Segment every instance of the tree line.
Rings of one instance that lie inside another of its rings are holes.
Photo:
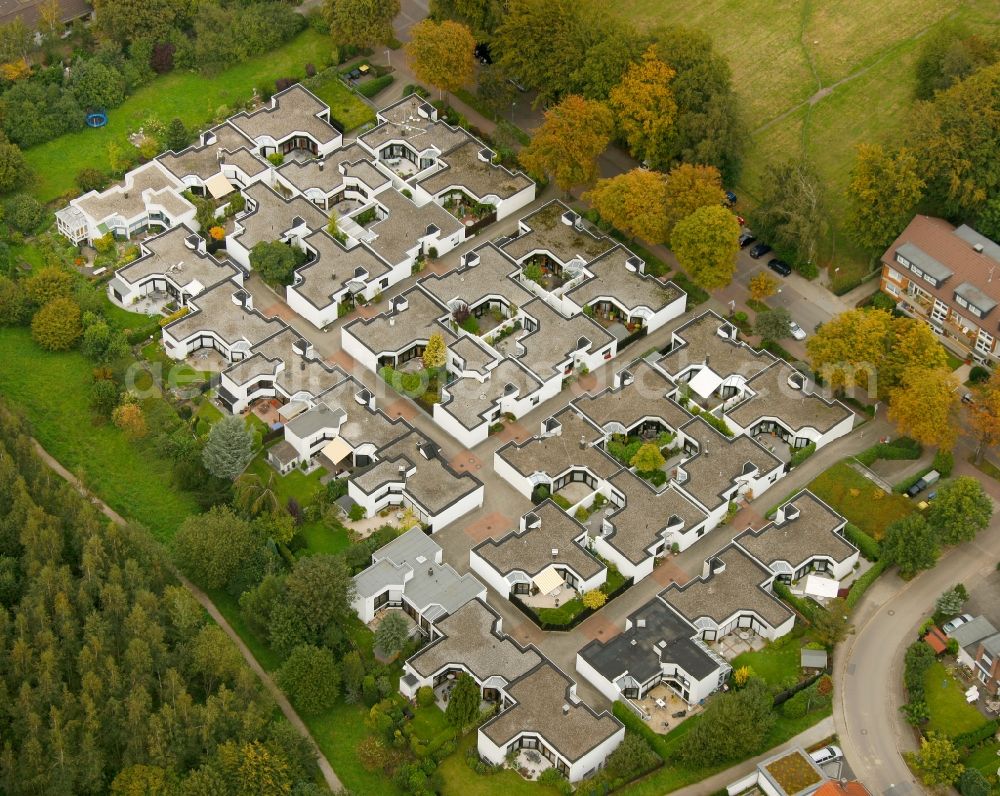
[[[196,600],[173,580],[163,558],[143,528],[112,524],[65,482],[53,475],[36,456],[27,428],[11,411],[0,405],[0,738],[0,789],[6,793],[297,794],[319,793],[312,753],[290,726],[276,715],[275,706],[221,629],[209,622]]]

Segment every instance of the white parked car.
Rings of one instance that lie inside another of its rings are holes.
[[[971,622],[974,618],[969,614],[962,614],[945,623],[942,628],[945,634],[949,634],[966,623]]]
[[[818,750],[811,752],[810,755],[813,761],[818,764],[822,764],[842,759],[843,755],[842,751],[838,746],[832,745],[828,745]]]
[[[794,321],[791,321],[789,325],[790,330],[792,335],[796,340],[801,341],[806,339],[807,335],[805,331]]]

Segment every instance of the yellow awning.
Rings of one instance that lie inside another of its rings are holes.
[[[323,448],[321,452],[332,464],[336,465],[347,456],[352,453],[353,449],[342,437],[336,437]]]
[[[554,566],[550,565],[533,577],[533,581],[541,593],[546,595],[561,587],[564,582],[563,577],[557,571]]]
[[[218,173],[205,182],[205,186],[214,199],[220,199],[234,191],[234,187],[222,173]]]

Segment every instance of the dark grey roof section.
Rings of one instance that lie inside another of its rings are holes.
[[[1000,655],[1000,632],[983,640],[981,643],[985,651],[995,658]]]
[[[990,621],[985,617],[981,615],[976,617],[970,622],[961,625],[950,633],[948,637],[956,639],[960,647],[964,648],[972,644],[977,644],[985,638],[995,635],[998,631]]]
[[[1000,245],[967,225],[962,224],[954,230],[954,235],[967,243],[974,248],[978,247],[982,247],[982,253],[998,263],[1000,263]]]
[[[630,628],[620,635],[606,642],[595,640],[580,650],[581,657],[612,682],[626,673],[640,683],[645,683],[662,672],[662,664],[674,664],[696,679],[701,680],[710,675],[719,668],[720,663],[694,641],[697,631],[659,598],[655,597],[629,615]]]
[[[985,316],[996,307],[997,301],[991,298],[978,287],[970,282],[962,282],[955,289],[955,294],[980,311],[981,315]]]
[[[826,669],[828,662],[827,650],[823,649],[813,650],[815,649],[802,648],[800,651],[800,663],[803,668],[820,669]]]
[[[923,251],[913,243],[905,243],[896,250],[897,255],[903,257],[912,264],[919,268],[922,272],[940,283],[952,276],[954,272],[941,262]]]

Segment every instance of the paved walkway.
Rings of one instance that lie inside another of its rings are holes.
[[[307,727],[268,673],[262,667],[209,597],[198,587],[189,580],[165,557],[166,565],[178,580],[196,599],[238,648],[245,661],[271,695],[289,722],[308,743],[316,756],[317,763],[327,785],[334,794],[343,790],[343,786],[326,757],[319,748]],[[58,475],[68,482],[100,509],[103,514],[119,525],[127,525],[126,519],[88,491],[78,479],[45,450],[37,441],[33,440],[36,451],[44,463]]]

